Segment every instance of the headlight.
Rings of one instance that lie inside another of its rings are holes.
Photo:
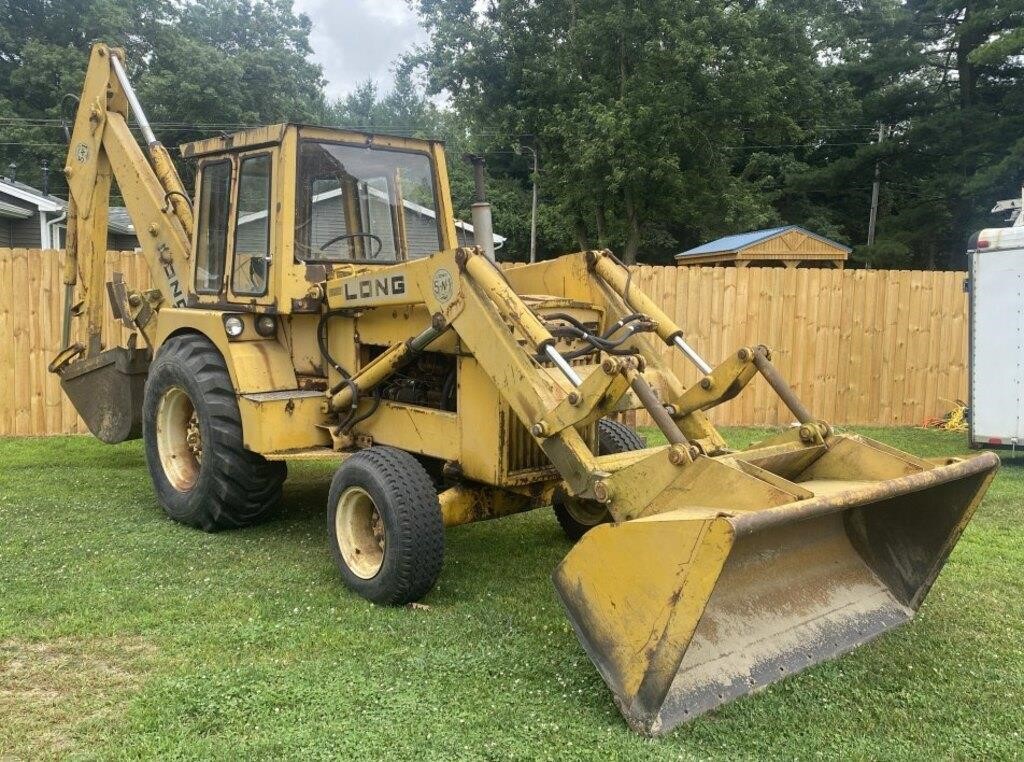
[[[224,321],[225,330],[229,338],[236,338],[242,334],[244,329],[244,324],[241,318],[234,316],[227,316]]]
[[[276,323],[275,318],[271,315],[262,315],[257,318],[255,324],[255,331],[261,336],[266,337],[270,337],[274,335],[276,328]]]

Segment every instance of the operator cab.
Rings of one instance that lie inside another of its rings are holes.
[[[457,246],[441,142],[286,124],[254,129],[228,136],[182,145],[182,156],[197,161],[197,173],[190,302],[193,306],[239,304],[285,311],[292,300],[302,301],[311,283],[323,282],[335,267],[369,268],[422,257]]]

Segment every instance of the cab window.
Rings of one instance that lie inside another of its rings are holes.
[[[433,169],[427,154],[304,140],[300,145],[298,174],[296,186],[296,257],[303,261],[369,261],[386,262],[426,256],[441,249]]]
[[[229,159],[204,165],[202,170],[197,231],[197,246],[195,264],[195,287],[197,293],[215,294],[221,292],[224,275],[229,214],[231,174],[232,168]]]
[[[240,165],[232,279],[232,291],[239,295],[258,296],[266,293],[268,270],[271,259],[270,242],[270,214],[271,158],[270,153],[243,158]]]

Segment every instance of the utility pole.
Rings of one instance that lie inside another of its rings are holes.
[[[531,223],[530,246],[530,254],[529,263],[536,263],[536,237],[537,223],[538,189],[537,181],[538,171],[538,155],[536,151],[533,147],[521,144],[516,146],[516,153],[521,154],[523,150],[529,151],[532,156],[533,161],[532,178],[532,200]]]
[[[872,188],[872,194],[867,237],[867,246],[873,245],[875,238],[875,234],[880,185],[880,176],[881,162],[878,158],[875,165],[874,180]],[[878,139],[878,146],[884,141],[887,133],[887,126],[883,124],[879,126]]]

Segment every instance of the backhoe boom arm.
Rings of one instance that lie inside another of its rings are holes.
[[[151,310],[159,309],[161,302],[185,307],[184,282],[191,248],[192,214],[188,197],[166,149],[155,139],[123,70],[123,51],[98,44],[93,48],[72,135],[65,169],[71,197],[68,218],[68,251],[70,272],[65,274],[65,283],[74,282],[74,266],[79,270],[87,330],[86,354],[91,357],[103,349],[102,326],[110,185],[115,180],[134,225],[156,289],[162,298],[149,300]],[[138,144],[125,119],[131,109],[146,138],[148,158]],[[145,338],[145,325],[136,325]],[[64,305],[69,314],[73,305]]]

